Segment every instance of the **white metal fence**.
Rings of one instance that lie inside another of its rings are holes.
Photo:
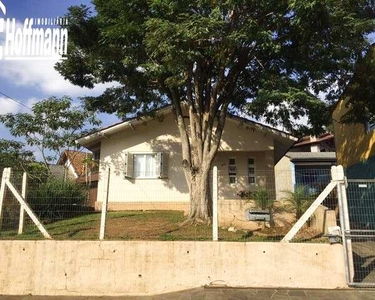
[[[242,242],[255,241],[329,242],[328,228],[338,224],[337,179],[330,180],[327,170],[312,169],[302,174],[293,174],[291,170],[280,171],[266,170],[237,170],[229,172],[215,168],[209,178],[212,210],[211,225],[185,222],[189,211],[189,194],[183,183],[178,187],[168,185],[168,180],[143,179],[133,180],[123,179],[123,187],[117,180],[118,175],[115,170],[106,170],[97,177],[99,181],[97,199],[95,203],[89,201],[89,195],[92,190],[92,182],[62,182],[48,177],[38,178],[19,172],[3,173],[2,182],[0,221],[0,239],[37,239],[47,237],[55,239],[72,239],[149,240],[222,240]]]

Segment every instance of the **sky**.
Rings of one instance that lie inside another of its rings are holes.
[[[29,107],[35,103],[50,96],[55,96],[59,97],[65,95],[71,96],[74,99],[84,96],[91,95],[89,96],[99,95],[108,87],[112,86],[112,84],[99,84],[92,90],[75,86],[64,79],[54,68],[56,61],[14,60],[0,60],[0,92],[5,94]],[[0,0],[6,8],[6,13],[5,18],[15,18],[18,23],[23,24],[26,18],[54,18],[63,16],[67,11],[70,6],[83,4],[90,5],[90,0]],[[0,94],[0,114],[8,113],[31,112],[28,109],[8,99]],[[117,116],[101,114],[100,117],[105,127],[118,121]],[[0,138],[13,139],[8,130],[4,126],[0,125]],[[4,34],[0,32],[0,46],[4,41]],[[0,18],[4,18],[3,12],[0,9]],[[40,157],[36,151],[37,158]]]

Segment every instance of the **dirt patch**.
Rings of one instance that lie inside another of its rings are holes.
[[[266,237],[269,239],[281,240],[289,231],[291,228],[289,225],[288,227],[284,227],[266,228],[256,231],[253,232],[253,235],[256,236]],[[323,235],[317,231],[310,228],[306,226],[303,226],[298,232],[292,241],[310,241],[314,239],[319,239],[323,238],[324,239]]]

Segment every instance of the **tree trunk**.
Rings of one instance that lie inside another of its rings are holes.
[[[211,223],[212,211],[212,202],[210,184],[210,166],[207,166],[200,172],[195,173],[191,179],[189,184],[190,188],[190,211],[188,220],[191,220],[195,222],[208,224]]]

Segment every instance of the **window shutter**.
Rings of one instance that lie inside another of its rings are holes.
[[[167,178],[168,176],[168,154],[162,152],[158,152],[156,157],[157,167],[157,174],[159,174],[159,178]]]
[[[133,175],[134,167],[134,163],[133,154],[128,152],[126,152],[125,155],[125,177],[127,178],[131,178],[135,175]]]

